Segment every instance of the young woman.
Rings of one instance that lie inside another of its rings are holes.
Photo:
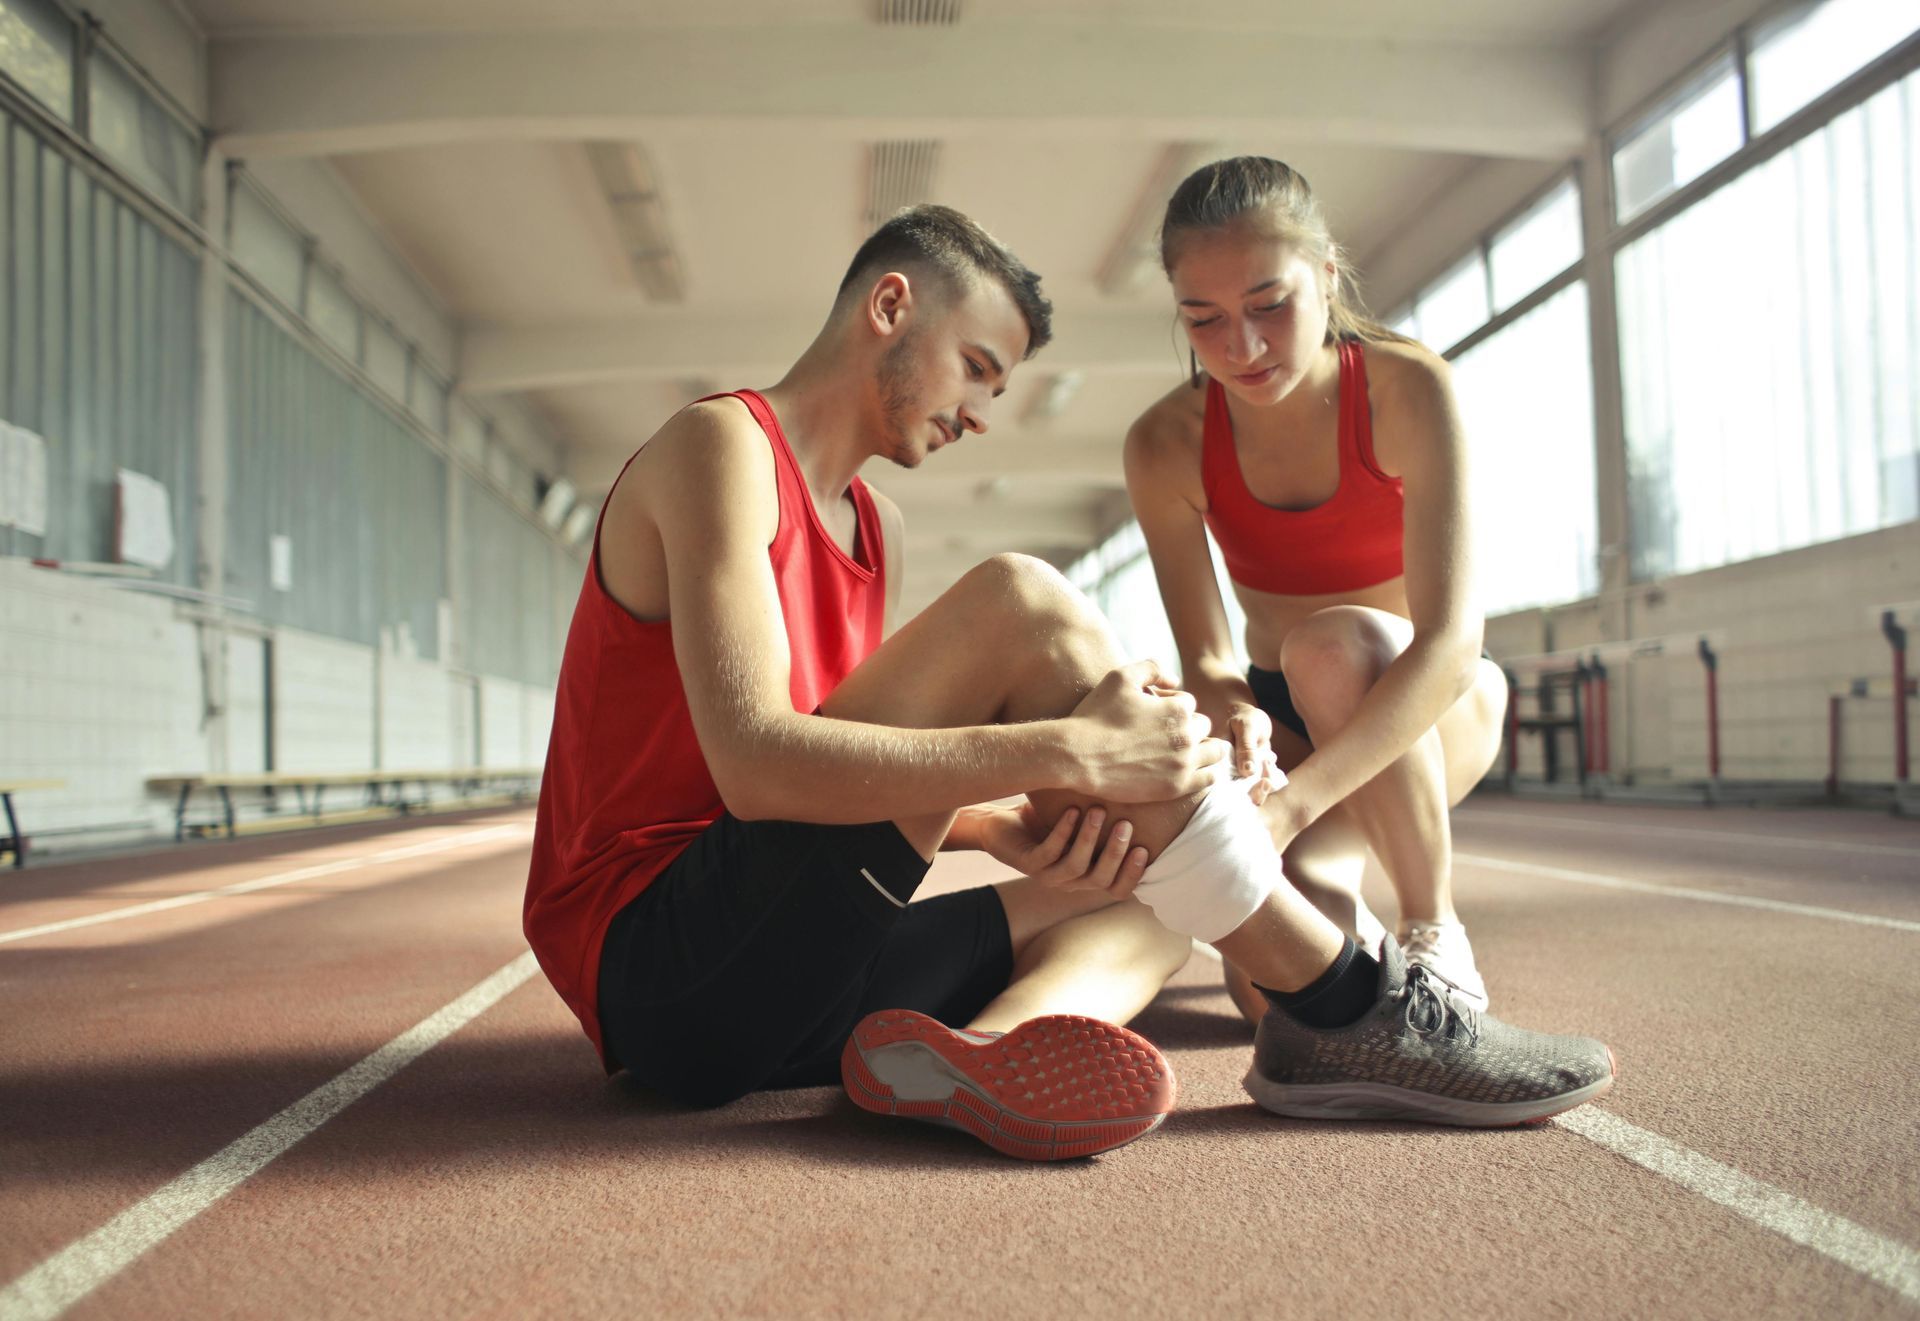
[[[1385,934],[1358,894],[1368,848],[1378,857],[1399,898],[1399,939],[1410,962],[1424,964],[1484,1009],[1487,995],[1452,899],[1449,811],[1483,775],[1497,753],[1507,693],[1500,670],[1481,655],[1483,620],[1472,591],[1465,442],[1442,359],[1366,318],[1355,299],[1350,272],[1303,177],[1276,160],[1248,156],[1206,165],[1184,181],[1167,205],[1161,253],[1191,350],[1191,378],[1149,409],[1127,435],[1126,475],[1182,661],[1185,685],[1233,745],[1237,773],[1252,773],[1270,748],[1289,779],[1261,804],[1292,881],[1365,947]],[[1244,612],[1250,669],[1241,672],[1206,544],[1211,529]],[[1236,1001],[1256,1021],[1266,1002],[1235,969],[1227,970]]]

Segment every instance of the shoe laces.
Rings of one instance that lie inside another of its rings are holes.
[[[1406,982],[1401,993],[1405,1003],[1404,1014],[1406,1024],[1414,1033],[1427,1038],[1449,1037],[1463,1031],[1469,1044],[1477,1044],[1480,1016],[1476,1010],[1453,995],[1459,987],[1422,964],[1409,966]]]
[[[1436,923],[1413,924],[1401,943],[1403,952],[1408,955],[1437,953],[1442,938],[1447,928],[1444,924]]]

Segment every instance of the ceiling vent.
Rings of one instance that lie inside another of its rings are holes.
[[[957,23],[961,15],[962,0],[879,0],[878,20],[881,25],[896,26],[951,26]]]
[[[933,180],[939,157],[939,143],[928,140],[877,143],[869,149],[866,225],[869,233],[900,210],[929,200],[933,190]]]
[[[622,249],[634,279],[651,301],[677,303],[685,298],[685,285],[681,261],[672,241],[663,203],[650,161],[641,147],[623,143],[589,143],[585,149],[608,206]]]

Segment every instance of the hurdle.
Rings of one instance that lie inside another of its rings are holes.
[[[1500,662],[1508,683],[1504,783],[1510,793],[1518,786],[1519,735],[1540,732],[1545,738],[1547,783],[1557,781],[1559,766],[1556,741],[1561,730],[1572,733],[1579,793],[1587,797],[1605,797],[1613,786],[1610,712],[1613,678],[1635,660],[1693,654],[1704,668],[1708,776],[1699,789],[1706,803],[1721,798],[1721,754],[1718,663],[1726,632],[1716,629],[1602,643],[1509,658]],[[1536,712],[1523,717],[1518,710],[1523,696],[1535,699]],[[1570,710],[1561,711],[1557,694],[1564,689],[1570,700]],[[1523,684],[1522,675],[1534,676],[1532,687]]]
[[[1899,621],[1902,613],[1920,617],[1920,601],[1872,607],[1870,612],[1890,650],[1889,672],[1880,676],[1855,676],[1834,686],[1828,698],[1829,764],[1825,788],[1829,799],[1841,798],[1845,704],[1850,701],[1888,701],[1892,732],[1893,778],[1891,785],[1893,811],[1900,814],[1913,810],[1908,699],[1920,694],[1920,681],[1908,671],[1908,628]]]

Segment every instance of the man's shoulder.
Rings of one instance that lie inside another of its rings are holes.
[[[740,488],[764,483],[771,489],[774,462],[768,440],[745,403],[735,397],[727,396],[693,404],[674,414],[638,448],[627,471],[627,478],[618,482],[609,501],[613,509],[638,510],[664,498],[673,501],[705,498],[725,500],[747,493]]]

